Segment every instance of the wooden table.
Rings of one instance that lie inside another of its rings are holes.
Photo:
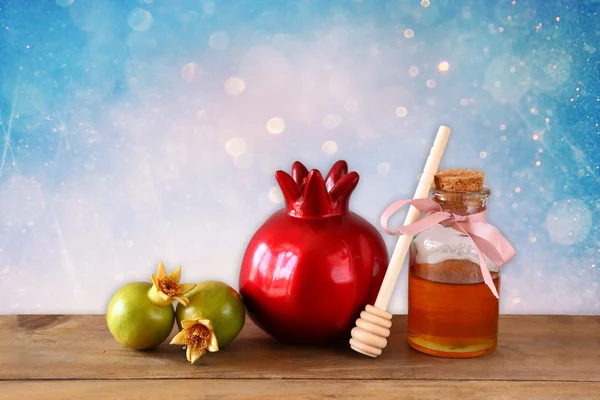
[[[443,359],[422,354],[410,348],[406,341],[406,316],[395,316],[390,343],[378,359],[367,358],[343,347],[309,348],[290,347],[271,339],[249,321],[240,335],[229,347],[217,353],[208,353],[194,365],[189,364],[181,347],[168,345],[168,341],[155,350],[141,352],[124,348],[113,339],[106,326],[104,316],[76,315],[0,316],[0,399],[94,399],[98,398],[149,399],[278,399],[282,398],[305,399],[328,398],[357,399],[545,399],[600,399],[600,316],[501,316],[499,348],[493,353],[480,358],[464,360]]]

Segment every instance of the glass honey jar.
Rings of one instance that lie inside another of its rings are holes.
[[[408,342],[413,348],[431,355],[452,358],[467,358],[481,356],[491,352],[497,347],[499,312],[499,300],[485,283],[480,264],[479,254],[472,239],[466,233],[449,226],[437,224],[414,236],[410,248],[408,290]],[[429,198],[439,204],[441,210],[457,216],[485,215],[491,190],[483,184],[483,173],[469,170],[442,170],[435,175],[434,182]],[[497,292],[499,293],[501,273],[498,266],[483,256]]]

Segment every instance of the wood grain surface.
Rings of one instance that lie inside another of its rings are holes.
[[[484,389],[487,398],[551,399],[568,398],[600,398],[600,316],[501,316],[498,349],[493,353],[476,359],[454,360],[434,357],[419,353],[408,346],[406,340],[406,316],[395,316],[389,343],[381,357],[372,359],[353,352],[344,344],[327,347],[293,347],[274,341],[249,321],[240,335],[230,346],[216,353],[208,353],[194,365],[189,364],[181,347],[164,344],[151,351],[134,351],[119,345],[110,334],[103,315],[0,315],[0,398],[84,398],[82,393],[128,393],[127,398],[159,398],[159,388],[168,388],[169,392],[184,394],[188,389],[206,398],[255,398],[280,398],[280,389],[290,394],[288,398],[320,398],[326,396],[345,398],[373,398],[373,390],[380,397],[438,399],[449,390],[461,395],[461,399],[478,399]]]
[[[578,400],[597,400],[600,393],[600,383],[548,382],[541,384],[533,382],[479,381],[412,381],[366,380],[359,381],[343,380],[200,380],[158,379],[160,380],[106,381],[68,381],[0,382],[0,397],[4,400],[42,399],[63,400],[86,399],[84,400],[107,399],[147,400],[152,398],[173,399],[193,399],[204,398],[224,400],[236,399],[267,400],[278,400],[283,398],[302,399],[348,399],[365,400],[400,399],[433,400],[447,399],[466,400],[510,399],[529,400],[569,399]]]

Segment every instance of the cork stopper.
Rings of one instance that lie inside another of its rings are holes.
[[[483,189],[484,179],[484,173],[479,171],[462,169],[447,169],[443,170],[439,170],[434,177],[434,185],[436,189],[453,192],[478,192]]]
[[[434,188],[432,188],[432,199],[440,204],[444,210],[463,215],[469,215],[487,209],[487,198],[490,192],[483,184],[484,178],[484,173],[479,171],[460,169],[447,169],[445,170],[439,170],[434,177]]]

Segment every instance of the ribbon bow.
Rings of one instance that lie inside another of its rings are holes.
[[[472,240],[478,255],[481,272],[485,282],[497,299],[499,296],[490,273],[487,267],[484,255],[488,257],[495,265],[500,266],[504,264],[514,257],[515,251],[511,245],[494,226],[487,223],[486,211],[466,216],[458,215],[442,210],[441,206],[435,201],[428,199],[415,199],[411,200],[400,200],[391,204],[382,215],[380,222],[385,232],[394,236],[406,235],[413,236],[439,224],[446,227],[450,227],[465,234]],[[395,227],[396,233],[388,228],[388,220],[392,215],[406,204],[412,204],[417,210],[428,213],[417,222],[400,227]]]

